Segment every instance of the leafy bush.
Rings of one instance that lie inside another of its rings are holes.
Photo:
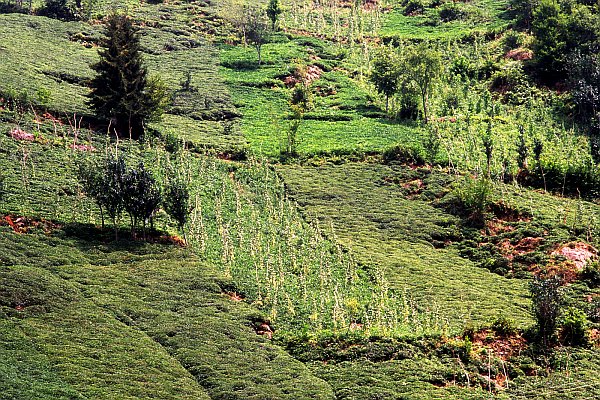
[[[174,154],[180,151],[183,147],[183,140],[175,135],[171,133],[169,133],[165,136],[164,141],[165,150],[170,153]]]
[[[181,177],[172,177],[169,181],[165,189],[165,194],[163,200],[163,205],[167,213],[176,221],[181,232],[185,235],[184,227],[188,221],[190,212],[191,212],[192,208],[190,204],[190,194],[188,186],[185,183]]]
[[[423,13],[425,9],[425,5],[422,0],[409,0],[405,6],[403,14],[408,16],[411,15],[418,15]]]
[[[600,297],[595,297],[591,304],[590,305],[587,314],[590,320],[595,323],[600,323]]]
[[[555,342],[555,336],[560,310],[562,298],[561,280],[557,275],[549,278],[542,278],[536,276],[530,284],[530,290],[532,298],[532,312],[535,317],[538,339],[543,346],[547,348]]]
[[[123,182],[126,172],[126,166],[123,156],[115,156],[109,153],[101,163],[95,160],[82,163],[79,167],[78,177],[85,193],[94,199],[100,209],[102,221],[102,225],[104,228],[104,212],[106,211],[115,226],[115,235],[117,235],[117,229],[116,224],[123,208]]]
[[[596,288],[600,287],[600,262],[596,262],[586,265],[586,266],[581,273],[581,279],[585,281],[590,288]]]
[[[467,176],[460,185],[455,189],[455,193],[459,201],[464,213],[468,215],[468,219],[473,223],[477,225],[483,224],[485,220],[485,215],[493,201],[492,202],[493,190],[493,185],[490,179],[484,178],[475,179]]]
[[[79,180],[85,193],[92,198],[100,208],[102,224],[104,228],[104,211],[108,214],[115,226],[115,237],[117,237],[118,229],[117,223],[123,210],[130,215],[132,235],[136,227],[141,220],[145,232],[146,223],[151,221],[153,214],[161,202],[161,191],[155,179],[145,168],[143,164],[138,164],[137,168],[128,169],[123,155],[116,156],[110,153],[101,161],[96,160],[88,161],[80,164],[78,174]]]
[[[386,149],[383,154],[383,161],[386,163],[397,162],[408,163],[418,165],[424,165],[426,156],[423,148],[418,144],[411,144],[407,145],[397,145],[393,147]]]
[[[504,316],[500,316],[493,322],[491,327],[494,331],[500,335],[511,335],[517,332],[517,328],[515,326],[515,321],[511,319]]]
[[[38,12],[38,14],[47,17],[67,21],[75,20],[75,16],[71,9],[68,6],[66,0],[45,0],[44,5]]]
[[[145,234],[146,225],[151,219],[160,204],[162,199],[160,189],[154,177],[147,171],[142,163],[139,163],[137,167],[128,171],[124,177],[122,187],[124,208],[130,216],[132,233],[133,234],[136,227],[140,220],[143,225],[144,236]]]
[[[505,51],[513,50],[522,46],[526,43],[526,39],[527,37],[525,33],[509,30],[502,39],[503,46]]]
[[[505,67],[493,73],[491,79],[490,89],[501,94],[504,102],[515,105],[520,105],[527,101],[532,95],[532,87],[527,76],[523,71],[520,64],[510,64]]]
[[[463,19],[467,14],[464,9],[461,8],[458,4],[454,3],[445,3],[439,11],[439,17],[440,21],[445,22],[449,22],[457,20]]]
[[[570,306],[564,313],[561,334],[562,339],[565,344],[574,345],[574,346],[587,344],[588,340],[587,334],[588,322],[586,314],[581,310]]]
[[[418,97],[414,94],[409,92],[403,92],[400,96],[400,100],[398,108],[396,112],[396,118],[400,120],[417,120],[421,115]]]

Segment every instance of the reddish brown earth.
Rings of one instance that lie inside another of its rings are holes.
[[[0,225],[10,226],[14,232],[18,234],[22,234],[27,233],[33,229],[42,229],[44,233],[49,234],[58,229],[62,227],[60,224],[44,219],[38,219],[26,217],[11,215],[4,215],[0,220]]]

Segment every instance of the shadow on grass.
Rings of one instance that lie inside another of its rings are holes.
[[[149,247],[149,245],[157,245],[165,248],[169,247],[182,246],[183,243],[180,238],[169,236],[164,232],[154,229],[148,229],[145,236],[140,231],[136,232],[136,236],[132,237],[130,229],[119,228],[116,235],[115,230],[111,227],[106,227],[103,229],[91,224],[73,223],[69,223],[62,228],[62,232],[66,238],[73,240],[75,245],[82,251],[90,250],[102,246],[106,252],[127,252],[135,254],[140,254],[155,253],[157,249]]]

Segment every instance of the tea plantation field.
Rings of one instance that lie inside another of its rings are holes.
[[[0,2],[0,399],[588,399],[600,397],[600,215],[598,165],[590,137],[562,112],[571,105],[566,93],[521,77],[516,87],[503,86],[523,64],[506,56],[512,34],[523,48],[533,39],[512,32],[515,15],[504,0],[485,0],[462,3],[433,2],[280,0],[282,11],[257,60],[257,49],[236,29],[246,4],[265,8],[269,1],[166,0],[159,2],[88,2],[71,22],[35,15],[43,3],[33,1],[30,12],[13,12],[12,2]],[[86,101],[103,31],[103,18],[115,8],[130,15],[139,30],[143,59],[150,75],[161,77],[170,98],[161,119],[151,122],[141,140],[115,136]],[[175,175],[189,189],[188,219],[182,231],[162,202],[147,228],[135,230],[124,210],[113,220],[84,189],[84,167],[122,156],[128,172],[140,165],[153,177],[164,196]],[[388,44],[400,53],[423,40],[440,52],[442,72],[427,99],[433,118],[423,122],[420,102],[409,116],[400,94],[392,96],[389,111],[371,81],[373,61]],[[539,277],[560,277],[560,312],[550,345],[544,345],[533,305]],[[297,114],[294,85],[304,85],[307,107]]]

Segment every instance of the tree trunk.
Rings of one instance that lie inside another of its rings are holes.
[[[428,122],[428,116],[427,103],[427,99],[426,90],[422,90],[422,100],[424,116],[424,121],[426,125]]]
[[[105,223],[103,209],[102,205],[99,205],[101,217],[101,225],[103,231],[105,228]]]

